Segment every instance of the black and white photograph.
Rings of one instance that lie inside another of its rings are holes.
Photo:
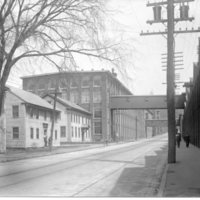
[[[0,199],[13,198],[157,198],[200,198],[200,38],[200,0],[0,0]]]

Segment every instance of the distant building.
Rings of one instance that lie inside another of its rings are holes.
[[[103,71],[76,71],[57,73],[36,75],[30,76],[22,77],[23,81],[23,89],[37,94],[42,95],[41,96],[47,93],[55,92],[55,88],[59,86],[62,94],[59,96],[62,98],[75,103],[92,113],[91,124],[92,141],[119,140],[134,140],[141,137],[145,137],[145,128],[144,111],[126,110],[116,110],[114,113],[115,117],[113,127],[114,125],[114,132],[115,133],[111,134],[111,124],[109,104],[110,104],[110,96],[121,95],[133,95],[117,78],[116,73],[102,70]]]
[[[56,108],[58,108],[58,110],[62,110],[61,115],[61,120],[59,121],[59,125],[60,141],[62,145],[62,143],[71,142],[91,142],[91,113],[79,106],[74,103],[71,102],[58,97],[57,96],[56,103]],[[50,94],[47,94],[42,97],[47,101],[52,104],[54,103],[54,96]]]
[[[9,86],[9,90],[6,93],[5,104],[6,126],[6,144],[8,148],[20,148],[37,147],[41,147],[45,146],[45,137],[47,142],[51,134],[51,127],[53,107],[48,102],[36,95],[32,93],[15,88]],[[53,146],[60,146],[60,136],[58,133],[58,125],[57,121],[60,116],[60,111],[56,110],[56,114],[55,119],[56,119],[54,131],[53,136]]]

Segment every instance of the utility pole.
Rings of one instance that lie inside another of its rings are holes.
[[[168,163],[175,163],[176,161],[176,157],[175,132],[176,128],[175,121],[175,105],[174,86],[174,36],[173,38],[174,30],[174,8],[173,1],[175,0],[168,0],[167,11],[167,19],[168,17],[167,27],[168,31],[167,32],[167,52],[168,56],[167,63],[167,105],[168,111],[167,109],[168,117],[168,133],[169,131],[168,138]]]
[[[60,93],[59,89],[58,84],[55,89],[54,99],[53,104],[52,121],[51,126],[51,132],[49,144],[49,150],[52,151],[53,141],[53,135],[55,122],[56,114],[56,109],[57,95],[60,94]]]
[[[174,76],[175,78],[174,65],[174,49],[175,51],[174,33],[178,34],[179,33],[191,33],[200,32],[200,28],[199,28],[195,30],[194,29],[188,30],[189,29],[184,30],[178,29],[180,30],[175,30],[174,27],[174,22],[187,21],[191,21],[195,18],[189,16],[188,14],[189,8],[188,2],[191,2],[195,0],[168,0],[166,1],[150,3],[148,1],[147,6],[151,6],[153,7],[154,15],[154,20],[149,20],[146,22],[150,24],[157,23],[167,23],[167,31],[151,32],[145,32],[147,33],[141,32],[142,37],[143,36],[152,35],[167,35],[167,101],[168,123],[168,163],[175,163],[176,161],[176,157],[175,134],[175,129],[176,131],[175,122],[175,96],[174,91],[175,87]],[[180,18],[174,18],[174,4],[180,4]],[[167,5],[167,19],[162,19],[161,14],[162,7],[163,5]]]

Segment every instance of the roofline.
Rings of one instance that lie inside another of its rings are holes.
[[[95,70],[93,71],[89,70],[91,71],[69,71],[65,72],[67,71],[61,72],[59,72],[47,73],[40,74],[32,75],[19,77],[22,79],[30,78],[35,77],[40,77],[50,75],[62,74],[67,73],[65,74],[70,73],[98,73],[102,72],[103,73],[108,72],[112,73],[108,70],[103,70],[105,71],[100,70],[96,70],[95,72]]]
[[[74,110],[78,110],[80,112],[84,113],[88,115],[92,115],[92,113],[91,113],[83,108],[82,107],[83,110],[69,106],[70,107],[74,109]],[[66,107],[66,104],[61,100],[60,99],[58,96],[57,101]],[[45,94],[42,96],[43,98],[47,96],[51,96],[49,97],[54,98],[52,95],[47,93],[48,94]],[[78,104],[77,106],[79,106]],[[81,107],[81,106],[80,105],[80,107]],[[84,110],[85,110],[85,111],[84,112]]]
[[[37,77],[41,77],[49,75],[56,75],[64,73],[68,74],[71,73],[71,74],[75,73],[79,74],[77,73],[106,73],[108,74],[114,79],[125,89],[131,94],[134,94],[126,87],[125,86],[119,79],[108,70],[98,70],[94,71],[96,70],[92,71],[91,70],[89,71],[75,71],[61,72],[47,73],[35,75],[26,76],[20,77],[21,79],[32,78]]]
[[[46,108],[44,109],[53,111],[53,108],[49,108],[42,106],[41,106],[34,104],[30,103],[26,101],[22,98],[16,94],[12,91],[10,89],[9,87],[7,91],[11,93],[18,98],[23,101],[24,104],[27,104],[42,108]],[[61,112],[59,110],[55,110],[57,112]]]

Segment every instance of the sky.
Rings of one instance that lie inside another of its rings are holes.
[[[132,52],[128,58],[125,64],[128,74],[131,80],[121,77],[118,71],[118,77],[133,93],[135,95],[166,94],[166,72],[162,71],[162,62],[164,61],[161,54],[167,54],[167,41],[165,37],[161,35],[151,36],[140,36],[141,31],[145,32],[149,29],[149,32],[154,31],[165,30],[166,28],[164,24],[152,25],[148,25],[145,21],[153,19],[153,12],[152,7],[146,7],[147,1],[145,0],[107,0],[107,9],[111,11],[108,15],[106,32],[113,38],[122,38],[128,45]],[[185,34],[181,34],[175,35],[175,52],[182,52],[183,58],[183,70],[176,71],[180,77],[179,82],[187,82],[192,76],[193,63],[197,61],[197,49],[199,33],[189,33]],[[20,76],[55,71],[51,68],[40,67],[44,64],[35,62],[38,68],[36,69],[25,70],[21,72],[15,69],[13,70],[8,82],[8,84],[13,84],[21,86],[21,81]],[[191,22],[180,22],[175,25],[175,29],[184,28],[191,28],[193,27],[197,29],[200,24],[200,14],[198,14],[198,10],[200,10],[200,0],[196,0],[190,4],[189,16],[195,17],[195,20]],[[98,70],[102,68],[106,69],[110,69],[110,66],[106,65],[98,65],[88,60],[83,62],[83,58],[81,58],[79,63],[80,69],[89,70],[93,69]],[[181,84],[179,89],[175,90],[178,95],[179,94],[185,91],[185,88]],[[179,5],[176,3],[175,12],[175,16],[179,16]],[[162,15],[164,19],[166,16],[166,8],[162,7]],[[156,0],[152,1],[156,3]]]

